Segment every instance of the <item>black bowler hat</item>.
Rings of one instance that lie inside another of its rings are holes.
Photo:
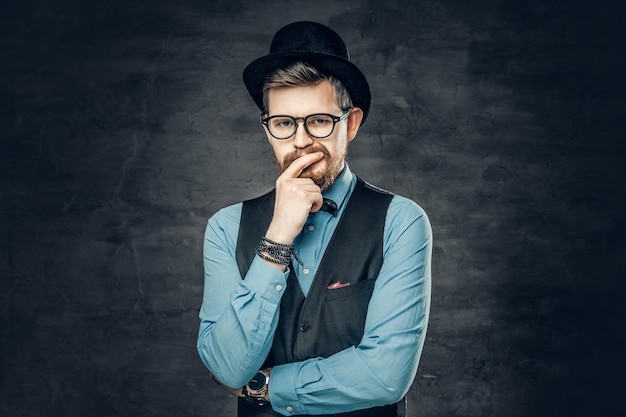
[[[249,93],[259,108],[264,112],[262,90],[265,78],[269,73],[299,61],[307,63],[326,75],[332,76],[340,80],[348,91],[355,106],[361,108],[363,112],[362,124],[366,119],[370,109],[371,97],[368,83],[364,75],[350,60],[346,45],[337,33],[326,26],[313,22],[296,22],[283,27],[275,34],[271,44],[269,55],[257,59],[251,63],[244,69],[243,78]]]

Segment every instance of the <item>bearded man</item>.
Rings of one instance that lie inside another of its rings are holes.
[[[284,415],[405,416],[406,395],[414,379],[424,343],[430,308],[432,235],[430,223],[423,209],[411,200],[374,187],[352,173],[346,161],[347,149],[367,118],[371,102],[370,89],[364,74],[351,62],[344,42],[335,31],[316,22],[295,22],[280,29],[273,38],[269,54],[250,63],[243,72],[244,83],[261,112],[260,122],[272,149],[280,172],[272,191],[257,198],[223,208],[209,219],[204,238],[204,291],[197,348],[201,358],[215,380],[238,396],[239,417]]]

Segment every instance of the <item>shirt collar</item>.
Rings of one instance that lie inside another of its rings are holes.
[[[355,181],[355,176],[350,170],[348,166],[347,162],[344,162],[344,168],[340,174],[330,188],[323,192],[323,197],[328,198],[332,200],[336,203],[340,211],[345,201],[347,196]]]

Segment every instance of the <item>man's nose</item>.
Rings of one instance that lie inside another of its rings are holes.
[[[296,126],[296,131],[294,135],[294,146],[298,148],[304,148],[312,144],[313,140],[311,136],[307,133],[304,124],[304,120],[298,120]]]

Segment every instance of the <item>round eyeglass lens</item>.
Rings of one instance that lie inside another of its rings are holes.
[[[326,115],[309,115],[306,120],[306,126],[309,133],[313,136],[322,138],[323,137],[329,136],[332,132],[334,125],[334,121],[330,116]]]
[[[294,133],[296,125],[295,126],[294,120],[289,117],[272,117],[268,120],[268,124],[267,124],[271,134],[278,138],[288,138]]]

